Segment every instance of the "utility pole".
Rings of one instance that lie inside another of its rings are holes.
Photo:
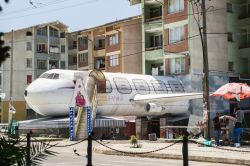
[[[206,126],[205,131],[206,135],[205,136],[206,139],[210,141],[211,140],[210,131],[210,110],[209,93],[209,73],[208,68],[209,70],[208,63],[208,57],[207,40],[207,36],[206,13],[206,6],[205,1],[207,0],[202,0],[201,9],[202,7],[202,12],[203,20],[202,18],[203,26],[202,25],[203,33],[203,70],[204,75],[203,80],[203,104],[204,104],[203,108],[205,112],[206,114],[207,112],[207,120],[205,126]]]
[[[9,102],[8,117],[9,115],[8,120],[9,127],[12,127],[10,126],[12,122],[13,114],[10,110],[10,107],[12,107],[12,97],[13,93],[12,95],[13,83],[13,58],[14,58],[13,54],[14,38],[14,30],[12,30],[11,33],[11,48],[10,63],[10,91]]]

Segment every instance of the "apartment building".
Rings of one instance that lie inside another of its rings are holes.
[[[77,70],[77,38],[78,32],[71,32],[66,34],[67,38],[68,54],[68,69],[73,70]]]
[[[203,68],[203,54],[197,19],[202,29],[202,16],[201,7],[198,1],[180,0],[130,0],[131,5],[141,4],[142,12],[142,46],[142,59],[143,73],[155,75],[172,75],[177,77],[182,80],[188,92],[198,92],[202,91]],[[240,81],[241,76],[249,76],[249,60],[248,56],[249,48],[249,27],[250,23],[249,16],[249,9],[250,3],[246,0],[222,0],[218,1],[213,0],[206,1],[207,13],[207,32],[208,54],[210,91],[212,92],[223,84],[232,81]],[[229,110],[229,103],[216,99],[210,98],[211,116],[217,111]],[[202,101],[195,101],[190,103],[190,112],[203,117]],[[158,123],[164,126],[170,125],[165,118],[161,118]],[[136,126],[140,126],[138,132],[145,130],[141,124]],[[142,124],[147,123],[141,118],[138,123]],[[161,131],[161,136],[167,134]],[[198,6],[191,2],[198,2]]]
[[[141,16],[132,17],[91,28],[71,33],[68,35],[72,37],[68,39],[69,47],[69,62],[70,62],[69,66],[76,65],[75,69],[80,70],[91,70],[95,69],[110,72],[134,73],[141,74],[142,72],[142,61],[141,57],[142,53],[141,49],[142,45],[141,30]],[[77,53],[77,58],[75,58],[76,55],[75,50]],[[70,53],[73,52],[72,55]]]
[[[58,21],[42,24],[41,24],[26,28],[12,31],[4,34],[4,38],[5,44],[10,46],[12,48],[11,55],[13,59],[9,58],[2,64],[1,69],[1,88],[4,93],[6,93],[6,97],[3,101],[1,105],[2,111],[0,115],[1,122],[5,123],[8,122],[8,110],[10,96],[14,106],[16,110],[16,114],[14,116],[14,120],[25,120],[34,113],[27,105],[24,99],[24,92],[26,88],[32,81],[40,76],[44,72],[50,69],[57,68],[64,69],[68,69],[68,61],[67,52],[68,48],[65,34],[68,27],[64,24]]]

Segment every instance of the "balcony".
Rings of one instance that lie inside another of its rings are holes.
[[[145,53],[145,59],[148,60],[158,60],[163,58],[163,51],[162,46],[159,46],[155,47],[145,48],[146,52]]]
[[[152,21],[161,20],[162,18],[162,16],[155,16],[157,17],[145,18],[145,23],[152,22]]]
[[[161,19],[159,20],[160,19],[152,21],[151,22],[147,22],[144,24],[145,32],[148,33],[153,33],[162,32],[163,28],[162,24],[162,20]]]
[[[242,58],[249,58],[250,47],[250,43],[248,44],[244,44],[240,46],[239,47],[239,56]]]
[[[248,12],[243,12],[239,15],[238,19],[239,17],[239,25],[242,26],[246,26],[244,27],[250,26],[249,21],[250,23],[250,13]]]

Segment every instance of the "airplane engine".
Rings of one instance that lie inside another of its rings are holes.
[[[160,113],[162,110],[163,109],[161,105],[157,103],[149,103],[145,106],[145,110],[148,112],[152,112],[151,113],[153,112],[156,113]]]

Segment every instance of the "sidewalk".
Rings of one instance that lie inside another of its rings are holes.
[[[93,149],[97,153],[112,155],[122,155],[135,156],[148,157],[168,159],[182,159],[182,142],[176,144],[172,146],[162,150],[151,153],[141,154],[132,154],[136,152],[138,153],[152,151],[160,149],[172,144],[173,143],[166,143],[150,141],[138,141],[143,146],[140,148],[130,148],[129,141],[104,141],[100,143],[102,143],[109,147],[110,147],[119,151],[132,152],[130,153],[120,153],[103,146],[103,145],[96,143]],[[206,162],[223,163],[233,164],[246,165],[250,165],[250,146],[243,146],[239,148],[224,146],[216,148],[212,147],[207,147],[192,143],[188,143],[189,153],[189,160]],[[238,152],[243,151],[245,152]]]

